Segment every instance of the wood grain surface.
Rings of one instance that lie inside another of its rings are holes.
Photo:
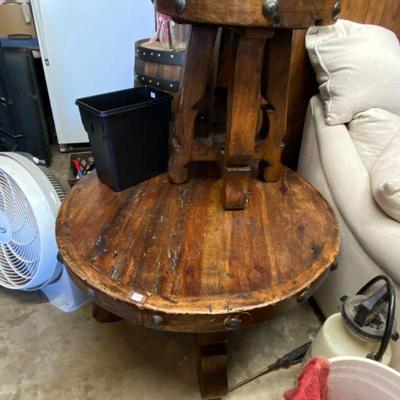
[[[289,81],[291,62],[293,32],[289,30],[276,30],[274,36],[267,42],[266,57],[264,64],[265,93],[263,93],[270,106],[267,114],[269,123],[268,134],[264,145],[263,162],[260,166],[265,180],[271,182],[278,180],[282,171],[281,156],[284,145],[284,139],[286,135],[287,129],[289,94]]]
[[[156,9],[160,12],[190,23],[202,23],[224,25],[242,26],[263,27],[271,27],[275,26],[274,22],[263,15],[263,0],[185,0],[186,7],[179,11],[176,10],[176,0],[155,0]],[[286,28],[304,28],[316,24],[327,24],[332,23],[332,14],[333,8],[337,0],[279,0],[280,14],[280,20],[279,27]]]
[[[138,324],[164,330],[201,332],[229,329],[229,318],[238,315],[242,326],[264,319],[272,306],[309,288],[332,264],[337,254],[339,242],[338,226],[334,214],[322,196],[306,182],[289,170],[284,170],[282,179],[275,183],[265,183],[252,179],[250,188],[252,200],[245,211],[224,211],[221,200],[222,181],[213,179],[192,179],[184,185],[172,185],[165,174],[118,193],[101,184],[94,173],[81,180],[72,190],[60,210],[57,221],[57,240],[62,258],[78,283],[86,289],[96,303],[113,313]]]
[[[342,7],[341,18],[349,19],[355,22],[380,25],[395,32],[399,37],[400,33],[400,0],[382,0],[378,1],[374,0],[342,0]]]
[[[156,83],[158,79],[172,81],[180,81],[183,67],[178,65],[166,65],[164,64],[145,61],[137,58],[135,61],[135,73],[143,75],[153,80],[153,86],[156,87]]]
[[[135,43],[135,86],[149,85],[161,90],[174,94],[179,91],[179,86],[186,58],[186,49],[176,50],[175,49],[167,50],[152,49],[151,46],[154,44],[148,39],[141,39]]]
[[[173,152],[169,162],[169,175],[173,183],[179,184],[185,182],[188,176],[188,170],[186,166],[190,162],[194,136],[195,122],[201,108],[200,103],[202,99],[207,91],[210,74],[214,67],[214,49],[218,31],[218,27],[207,27],[193,26],[191,32],[187,49],[187,57],[181,84],[178,109],[174,126],[174,134],[172,142],[173,148]]]
[[[250,166],[254,157],[255,139],[260,108],[260,85],[263,63],[265,41],[273,35],[273,30],[258,30],[246,29],[243,34],[233,37],[236,44],[232,50],[232,68],[228,90],[227,113],[227,130],[224,151],[224,203],[226,210],[245,209],[248,199],[249,183],[251,172]]]

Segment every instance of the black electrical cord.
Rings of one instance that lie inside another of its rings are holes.
[[[396,297],[392,282],[387,276],[379,275],[374,278],[365,285],[358,291],[358,295],[362,294],[379,281],[385,281],[388,295],[388,307],[387,322],[380,346],[378,352],[369,354],[367,357],[377,361],[381,361],[386,351],[392,335],[395,318]],[[266,368],[260,371],[254,375],[239,382],[228,389],[229,393],[260,377],[282,368],[288,368],[294,365],[302,362],[308,351],[312,342],[308,342],[280,358]]]
[[[311,342],[308,342],[303,345],[280,358],[263,370],[248,378],[247,378],[232,386],[228,390],[228,392],[231,392],[258,378],[267,374],[273,371],[283,368],[288,368],[294,365],[302,362],[308,351],[311,345]]]
[[[380,281],[385,281],[387,289],[388,295],[388,306],[387,321],[385,329],[379,349],[376,353],[370,353],[367,357],[376,361],[381,361],[386,351],[390,341],[392,335],[395,318],[396,298],[395,293],[391,279],[384,275],[378,275],[361,288],[358,292],[358,295],[362,294],[371,287],[375,284]]]

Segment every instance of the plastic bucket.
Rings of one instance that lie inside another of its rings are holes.
[[[364,358],[354,357],[336,357],[330,359],[331,367],[328,380],[329,390],[328,400],[400,400],[400,373],[389,367],[375,361]]]
[[[134,88],[79,99],[75,102],[79,107],[83,124],[88,135],[96,166],[97,174],[100,180],[115,191],[119,191],[167,171],[169,124],[171,109],[171,95],[147,86]]]

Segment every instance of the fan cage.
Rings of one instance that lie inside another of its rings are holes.
[[[31,155],[31,154],[23,152],[16,153],[23,156],[33,163],[36,167],[40,169],[47,178],[53,187],[57,194],[61,202],[65,200],[66,192],[53,173],[46,167],[41,165],[37,165],[34,160],[36,159]]]
[[[38,166],[39,168],[45,175],[46,176],[56,192],[61,202],[65,200],[66,192],[55,176],[54,176],[48,168],[42,166]]]
[[[14,289],[26,289],[30,286],[47,284],[46,280],[40,284],[35,278],[41,268],[41,233],[35,214],[26,195],[19,185],[10,174],[8,170],[0,167],[0,220],[5,226],[0,226],[0,285]],[[46,177],[60,201],[64,200],[66,193],[54,175],[45,167],[36,164],[33,157],[27,153],[5,153],[12,159],[20,163],[20,167],[28,171],[31,167],[23,162],[22,156],[32,164],[32,176],[39,186],[40,173]],[[51,190],[49,185],[47,190]],[[33,286],[29,290],[34,290]],[[36,284],[32,283],[34,279]]]
[[[40,238],[37,223],[32,209],[26,197],[21,189],[14,179],[4,171],[0,169],[0,212],[8,222],[9,226],[7,227],[10,231],[5,238],[0,236],[0,283],[4,286],[14,288],[24,286],[31,281],[37,272],[40,260]]]

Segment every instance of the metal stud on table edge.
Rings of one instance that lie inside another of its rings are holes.
[[[186,6],[186,0],[175,0],[175,10],[179,13],[183,12],[185,10]]]
[[[271,20],[274,24],[275,25],[279,25],[280,21],[280,12],[279,1],[277,0],[265,0],[262,7],[262,11],[264,16]]]
[[[233,329],[238,328],[241,324],[242,322],[240,318],[236,317],[233,317],[226,320],[225,324],[228,328]]]
[[[332,16],[333,20],[337,20],[341,12],[341,4],[340,0],[338,0],[335,4],[332,11]]]
[[[153,315],[152,318],[152,324],[156,327],[160,327],[164,324],[164,320],[161,316],[157,315]]]

